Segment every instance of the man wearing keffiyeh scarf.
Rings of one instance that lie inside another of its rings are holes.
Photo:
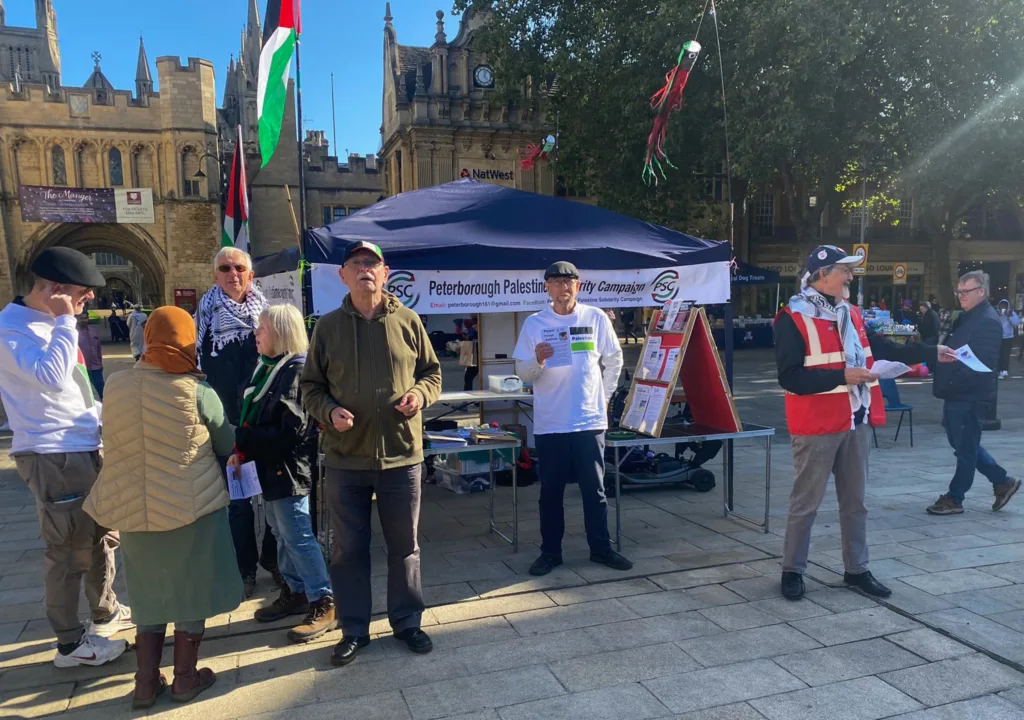
[[[912,364],[937,360],[940,348],[915,344],[899,345],[873,333],[864,326],[859,309],[849,304],[849,286],[853,276],[851,267],[863,261],[862,257],[850,256],[838,247],[826,245],[814,249],[808,259],[800,290],[776,318],[775,335],[779,383],[786,392],[786,416],[793,449],[795,478],[790,500],[782,567],[782,594],[793,601],[801,598],[804,591],[803,575],[807,566],[812,527],[830,476],[834,475],[839,507],[845,582],[871,595],[886,597],[892,593],[868,572],[865,494],[872,429],[884,424],[884,403],[876,375],[871,369],[875,361],[883,359]]]
[[[259,358],[254,333],[267,302],[258,288],[253,285],[252,261],[248,253],[232,247],[224,247],[214,259],[214,286],[201,298],[195,318],[197,330],[197,354],[200,368],[221,400],[228,422],[235,426],[239,425],[239,418],[244,391],[253,374]],[[276,540],[267,525],[261,551],[258,547],[254,528],[255,517],[250,499],[232,501],[229,507],[229,516],[238,564],[248,598],[255,592],[255,579],[258,563],[276,577],[280,575],[277,562]]]

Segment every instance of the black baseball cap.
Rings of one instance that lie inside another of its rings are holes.
[[[346,249],[343,259],[343,264],[356,253],[362,251],[368,251],[374,254],[383,262],[384,259],[382,251],[378,245],[365,241],[358,241],[349,245]]]
[[[89,257],[75,249],[64,247],[53,247],[42,251],[31,265],[30,270],[35,276],[44,280],[66,285],[72,285],[89,288],[97,288],[106,286],[106,280]]]
[[[858,255],[849,255],[843,249],[833,245],[821,245],[814,249],[808,257],[807,264],[807,272],[812,273],[825,267],[837,264],[849,265],[853,266],[863,263],[865,257]]]
[[[579,279],[579,274],[575,265],[567,261],[557,261],[548,267],[544,274],[544,281],[548,280],[552,278],[563,277],[567,277],[575,279]]]

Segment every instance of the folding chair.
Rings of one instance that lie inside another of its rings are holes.
[[[900,416],[894,441],[898,441],[898,437],[902,424],[904,414],[908,414],[909,418],[910,438],[910,446],[913,447],[913,423],[912,416],[913,406],[905,404],[901,402],[896,382],[894,379],[880,379],[879,383],[882,394],[886,402],[885,408],[886,412],[899,412]],[[877,434],[873,431],[876,449],[878,447]]]

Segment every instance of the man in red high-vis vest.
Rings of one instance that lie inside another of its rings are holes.
[[[871,428],[885,424],[884,402],[873,367],[876,360],[891,360],[911,364],[935,360],[948,349],[916,344],[898,345],[865,329],[859,310],[848,302],[853,266],[863,261],[863,257],[847,255],[842,249],[827,245],[816,248],[808,258],[800,290],[778,314],[775,325],[776,353],[779,382],[785,392],[786,417],[792,445],[795,476],[790,501],[782,567],[782,594],[793,601],[802,598],[804,591],[803,575],[806,570],[812,526],[831,475],[835,475],[846,583],[874,596],[886,597],[892,593],[868,572],[865,495]]]

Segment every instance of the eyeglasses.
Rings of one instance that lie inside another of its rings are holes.
[[[955,290],[955,294],[959,297],[964,297],[975,290],[979,290],[984,289],[980,286],[976,286],[971,288],[959,289],[959,288]]]
[[[576,278],[568,277],[552,277],[546,281],[555,285],[570,285],[576,281]]]
[[[366,259],[364,260],[351,260],[345,263],[346,266],[355,267],[361,267],[367,269],[376,269],[382,266],[383,262],[378,259]]]
[[[249,269],[247,266],[239,264],[235,265],[226,264],[218,265],[218,271],[222,273],[228,273],[233,270],[240,274],[247,272]]]

